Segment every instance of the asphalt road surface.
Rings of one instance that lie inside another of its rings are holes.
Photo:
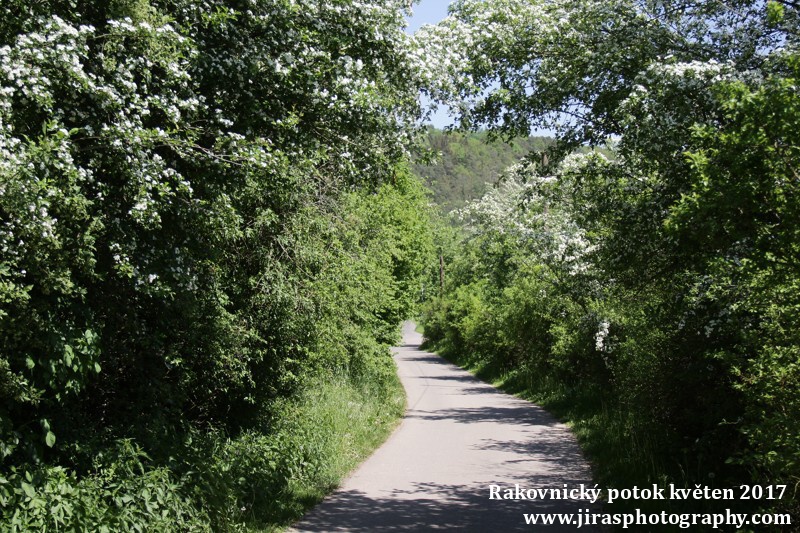
[[[587,501],[558,499],[506,500],[490,499],[491,485],[514,489],[516,483],[522,488],[576,488],[583,484],[593,488],[589,469],[568,429],[537,406],[501,392],[433,354],[419,350],[421,336],[415,332],[413,322],[403,326],[403,345],[394,349],[395,358],[408,401],[405,418],[394,434],[333,493],[289,530],[299,532],[363,531],[368,532],[468,531],[483,532],[528,531],[592,531],[591,527],[526,525],[524,513],[573,513],[584,509],[599,510]]]

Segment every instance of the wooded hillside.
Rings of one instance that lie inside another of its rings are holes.
[[[502,172],[508,167],[518,162],[522,158],[545,150],[554,143],[551,138],[543,137],[520,137],[509,143],[498,141],[491,143],[487,132],[447,132],[433,128],[427,128],[424,146],[433,151],[438,158],[431,164],[414,163],[411,167],[415,174],[423,178],[426,184],[433,192],[435,202],[446,212],[463,206],[467,201],[479,198],[486,190],[486,183],[494,184]]]

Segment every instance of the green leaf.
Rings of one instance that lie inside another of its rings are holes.
[[[55,435],[52,431],[48,431],[45,440],[47,446],[52,448],[54,445],[56,440],[56,436]]]
[[[34,498],[36,494],[35,488],[30,484],[22,481],[21,486],[22,489],[29,498]]]

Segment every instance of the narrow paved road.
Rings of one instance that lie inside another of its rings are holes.
[[[433,354],[418,350],[421,340],[412,323],[405,323],[403,334],[403,345],[395,349],[395,358],[408,400],[406,415],[401,425],[385,444],[333,493],[291,529],[298,532],[379,531],[417,532],[430,530],[500,532],[521,530],[576,531],[575,526],[547,527],[526,525],[523,513],[576,512],[581,509],[598,509],[589,502],[551,499],[522,501],[490,500],[490,485],[514,488],[515,483],[525,488],[575,488],[582,483],[592,486],[589,470],[571,433],[539,407],[501,392]],[[592,530],[584,526],[580,531]]]

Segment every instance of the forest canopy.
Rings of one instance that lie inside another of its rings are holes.
[[[497,182],[505,170],[525,157],[533,157],[546,151],[552,144],[552,138],[535,136],[516,138],[507,143],[493,141],[487,132],[466,132],[444,131],[430,127],[425,132],[423,146],[432,152],[434,159],[426,164],[419,156],[411,167],[412,171],[422,178],[433,193],[433,200],[446,212],[462,207],[466,201],[477,199],[486,191],[487,187]]]

